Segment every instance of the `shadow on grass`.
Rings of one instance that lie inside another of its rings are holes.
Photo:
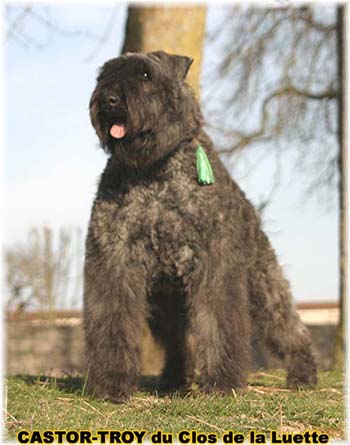
[[[86,377],[74,377],[70,376],[64,377],[55,377],[43,375],[20,375],[13,376],[29,385],[39,385],[42,387],[54,387],[65,393],[76,394],[82,396],[86,395],[85,391],[86,383]],[[161,378],[157,376],[142,376],[139,381],[139,391],[145,392],[151,395],[157,395],[158,397],[167,396],[175,393],[180,395],[188,393],[180,388],[165,388],[162,383]]]

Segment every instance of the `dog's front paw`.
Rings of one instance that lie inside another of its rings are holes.
[[[287,381],[287,385],[290,389],[306,386],[312,386],[317,384],[317,371],[315,365],[310,367],[306,367],[295,369],[293,373],[288,373]]]
[[[131,399],[132,394],[136,388],[134,387],[117,388],[105,387],[100,385],[96,385],[92,386],[91,383],[88,387],[88,392],[92,397],[102,399],[109,402],[117,404],[126,403]]]
[[[317,366],[316,359],[313,352],[309,349],[306,349],[299,351],[290,357],[290,366],[287,367],[288,372],[287,377],[287,386],[290,388],[296,388],[301,387],[312,386],[317,384]]]
[[[299,387],[303,387],[312,386],[316,385],[318,380],[317,377],[317,373],[313,371],[309,372],[311,373],[306,373],[298,375],[288,375],[287,380],[287,384],[288,388],[293,389],[295,389]]]
[[[116,393],[118,394],[111,395],[107,395],[103,397],[103,399],[114,404],[121,404],[129,402],[132,396],[121,393]]]

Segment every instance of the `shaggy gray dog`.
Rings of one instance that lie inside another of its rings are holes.
[[[311,348],[309,333],[300,320],[293,304],[290,289],[254,209],[238,186],[229,176],[202,127],[203,118],[192,90],[184,81],[193,59],[158,51],[146,54],[130,53],[109,61],[102,67],[90,103],[91,120],[103,148],[109,155],[93,206],[86,246],[84,312],[86,348],[89,367],[88,386],[92,394],[118,402],[127,399],[136,388],[140,371],[140,344],[144,322],[148,322],[154,335],[165,347],[166,359],[163,377],[170,387],[196,383],[204,391],[227,391],[245,386],[249,368],[252,328],[256,329],[272,353],[283,359],[288,373],[287,382],[290,386],[315,384],[317,379],[314,355]],[[196,166],[196,152],[199,145],[203,147],[209,159],[215,178],[215,184],[201,185]]]

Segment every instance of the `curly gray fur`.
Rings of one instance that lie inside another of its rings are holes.
[[[184,80],[192,60],[187,57],[175,56],[160,51],[146,54],[128,54],[107,62],[102,68],[90,104],[91,118],[102,146],[109,156],[93,206],[86,244],[84,314],[86,349],[89,366],[88,387],[93,394],[117,402],[127,399],[136,388],[140,372],[140,344],[143,325],[147,320],[154,335],[164,346],[167,360],[163,373],[164,380],[171,386],[198,384],[203,391],[227,391],[245,386],[250,364],[252,329],[256,329],[271,352],[284,359],[290,386],[315,384],[317,379],[315,360],[308,331],[300,320],[293,303],[289,285],[283,274],[269,241],[262,230],[259,218],[251,204],[227,172],[202,127],[203,118],[193,92]],[[199,186],[197,179],[195,153],[199,142],[205,148],[217,181],[211,186]],[[110,128],[116,122],[125,125],[126,135],[118,140],[110,135]],[[116,101],[111,105],[108,101],[112,94]]]

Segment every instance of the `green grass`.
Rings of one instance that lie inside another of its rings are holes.
[[[287,390],[285,384],[285,374],[281,371],[256,372],[250,376],[248,388],[236,394],[222,396],[187,393],[157,394],[157,378],[142,378],[141,389],[127,404],[115,405],[83,395],[84,378],[68,378],[57,379],[42,377],[17,376],[8,378],[6,417],[7,438],[12,440],[20,429],[34,430],[57,429],[93,430],[104,429],[146,429],[149,433],[159,429],[169,432],[175,432],[185,429],[220,433],[229,430],[245,433],[252,429],[262,433],[272,429],[285,432],[303,432],[307,430],[316,430],[329,434],[331,439],[344,439],[344,377],[342,372],[320,372],[319,384],[311,389]]]

